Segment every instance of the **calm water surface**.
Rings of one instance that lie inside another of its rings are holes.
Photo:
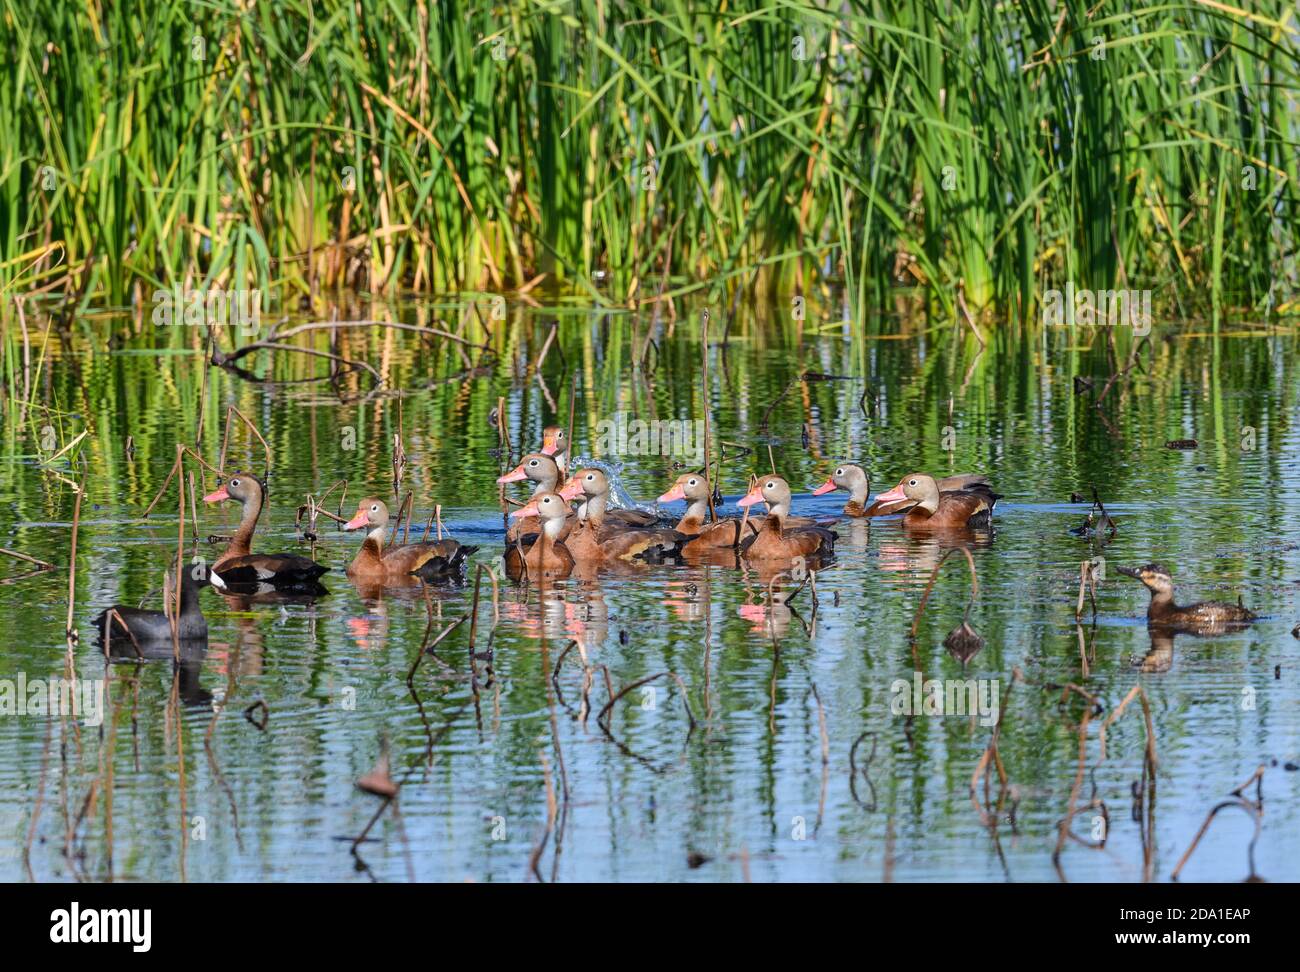
[[[464,624],[406,681],[423,640],[469,610],[473,587],[358,592],[341,573],[359,541],[324,524],[314,550],[295,533],[294,510],[307,494],[348,478],[348,515],[365,492],[392,498],[391,440],[401,426],[419,530],[438,502],[445,526],[488,562],[502,551],[495,478],[507,465],[488,415],[502,396],[512,441],[535,446],[544,423],[567,420],[569,379],[578,372],[577,452],[593,455],[601,417],[698,418],[700,350],[693,326],[567,315],[538,379],[533,368],[551,321],[524,316],[490,337],[495,355],[428,347],[395,332],[348,332],[334,350],[375,364],[397,397],[352,374],[336,384],[300,381],[326,371],[320,358],[244,359],[263,383],[211,368],[205,393],[205,457],[214,462],[227,404],[256,421],[274,452],[270,510],[257,531],[257,550],[302,549],[335,569],[316,603],[252,604],[203,591],[211,642],[174,677],[170,661],[109,665],[108,714],[100,729],[35,714],[0,716],[0,878],[50,880],[523,881],[546,828],[549,778],[559,815],[536,863],[546,881],[943,881],[1168,880],[1208,811],[1263,764],[1264,809],[1253,869],[1266,880],[1300,879],[1300,736],[1300,642],[1292,637],[1300,578],[1300,450],[1294,332],[1240,331],[1215,340],[1189,326],[1158,327],[1137,368],[1093,405],[1112,370],[1101,331],[1001,333],[980,358],[945,327],[887,325],[888,339],[738,321],[725,348],[712,345],[710,402],[717,439],[756,451],[728,461],[721,484],[730,506],[771,455],[796,489],[795,511],[835,517],[845,495],[809,496],[840,459],[857,458],[883,490],[911,471],[988,471],[1003,498],[993,534],[968,538],[981,585],[969,622],[988,642],[965,668],[942,647],[970,596],[964,557],[947,560],[912,643],[907,632],[945,543],[906,535],[897,520],[840,521],[836,563],[786,609],[767,610],[765,578],[723,565],[640,567],[556,583],[544,592],[502,586],[499,621],[484,596],[476,647],[494,652],[472,683]],[[177,537],[175,490],[147,521],[140,516],[168,473],[177,440],[193,441],[201,372],[192,334],[130,333],[122,321],[79,321],[52,342],[37,401],[63,411],[59,435],[91,429],[82,447],[89,482],[78,535],[75,669],[82,678],[105,678],[88,619],[110,603],[152,603]],[[0,483],[7,546],[53,561],[60,569],[0,586],[0,679],[62,674],[72,490],[38,463],[34,438],[11,424]],[[969,784],[992,731],[974,717],[893,714],[890,685],[920,669],[926,678],[993,680],[1004,712],[999,751],[1009,787],[994,827],[980,817]],[[1185,599],[1242,597],[1265,618],[1244,633],[1163,642],[1147,633],[1145,590],[1112,568],[1153,560],[1169,565]],[[1237,809],[1222,812],[1182,873],[1185,880],[1238,881],[1250,875],[1251,818]],[[348,848],[380,804],[353,784],[374,765],[386,739],[402,796],[353,857]],[[1154,801],[1135,802],[1146,736],[1139,701],[1099,738],[1102,721],[1139,684],[1149,698],[1158,754]],[[622,484],[642,501],[665,491],[677,473],[659,456],[623,456]],[[1104,558],[1096,624],[1073,621],[1081,560]],[[1093,483],[1119,529],[1105,546],[1075,536]],[[605,671],[616,688],[666,670],[681,678],[697,727],[692,733],[678,685],[666,676],[622,697],[604,733]],[[1110,832],[1102,850],[1070,840],[1054,866],[1053,852],[1078,779],[1074,833],[1091,844],[1103,802]],[[235,509],[199,509],[201,536],[233,529]],[[238,434],[228,464],[262,470],[262,449]],[[583,720],[584,670],[572,640],[579,639],[595,674]],[[1085,720],[1087,705],[1066,683],[1093,694],[1104,711]],[[264,731],[243,715],[263,702]],[[1189,452],[1164,447],[1179,438],[1199,440]],[[797,380],[807,372],[850,380]]]

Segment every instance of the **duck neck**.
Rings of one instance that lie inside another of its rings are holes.
[[[193,577],[194,565],[184,564],[181,569],[180,588],[180,615],[185,616],[192,616],[196,614],[201,614],[199,600],[199,582]]]
[[[385,528],[381,526],[372,528],[367,534],[360,549],[353,562],[354,566],[367,561],[378,563],[382,561],[382,556]]]
[[[850,498],[849,503],[856,504],[860,507],[864,507],[869,499],[870,482],[864,477],[854,482],[850,489]]]
[[[594,525],[598,526],[602,523],[607,510],[608,502],[608,494],[602,493],[587,498],[580,508],[579,513],[579,519],[583,521],[591,521]]]
[[[683,517],[683,522],[689,519],[694,520],[702,524],[706,519],[708,508],[708,504],[707,499],[702,498],[690,501]]]
[[[781,500],[774,504],[769,505],[767,516],[776,518],[779,520],[789,516],[790,510],[790,499]]]
[[[243,503],[241,520],[238,527],[221,559],[225,560],[251,554],[251,540],[259,518],[263,503],[260,493],[251,496]]]
[[[1172,590],[1157,591],[1152,589],[1148,613],[1148,617],[1157,617],[1167,615],[1179,610],[1174,598]]]
[[[542,537],[553,543],[558,540],[564,521],[562,517],[555,517],[545,521],[542,527]]]

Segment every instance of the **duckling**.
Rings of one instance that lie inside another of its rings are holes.
[[[993,492],[986,482],[977,482],[972,476],[966,488],[945,492],[933,477],[919,473],[913,473],[903,478],[894,489],[877,496],[874,506],[892,505],[891,513],[907,509],[903,522],[905,527],[914,528],[943,529],[980,527],[991,525],[993,512],[1000,495]]]
[[[1215,601],[1205,601],[1181,607],[1175,603],[1172,577],[1158,562],[1136,568],[1116,567],[1120,573],[1140,580],[1151,593],[1148,614],[1149,623],[1196,630],[1219,626],[1242,626],[1257,620],[1257,615],[1241,605]]]

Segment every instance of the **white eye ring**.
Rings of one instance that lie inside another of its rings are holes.
[[[374,513],[378,512],[378,505],[372,505],[370,512]]]
[[[232,479],[229,485],[233,487],[238,487],[240,483],[239,479]]]
[[[908,485],[912,486],[916,486],[917,484],[917,480],[913,479],[909,481]]]
[[[537,466],[539,464],[538,460],[534,459],[535,460],[530,460],[529,465],[533,467]]]
[[[769,489],[774,489],[776,483],[769,481],[764,488]]]
[[[697,480],[693,478],[689,480],[688,484],[689,486],[693,486],[697,485]]]
[[[589,474],[585,477],[587,481],[594,481],[594,474]]]
[[[844,470],[842,467],[836,469],[834,475],[838,476],[842,476],[844,474]]]

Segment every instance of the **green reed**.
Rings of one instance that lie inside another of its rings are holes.
[[[1027,318],[1045,288],[1070,279],[1082,288],[1147,287],[1182,314],[1284,307],[1296,283],[1298,78],[1296,14],[1289,0],[1108,3],[1062,0],[961,4],[939,0],[856,0],[838,5],[751,0],[722,4],[516,0],[507,4],[308,0],[262,3],[141,0],[32,5],[2,0],[0,42],[9,68],[0,84],[0,293],[53,289],[74,300],[144,304],[159,286],[265,288],[289,309],[314,289],[507,292],[545,273],[550,291],[623,306],[699,292],[717,300],[741,287],[780,295],[847,282],[853,314],[895,307],[898,296],[951,313],[960,286],[970,307]]]

